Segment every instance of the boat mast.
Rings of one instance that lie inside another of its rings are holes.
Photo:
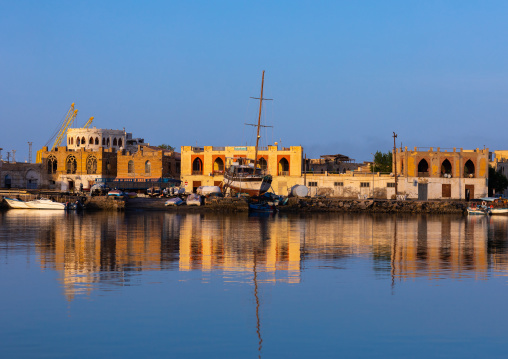
[[[257,128],[257,133],[255,150],[254,167],[254,174],[257,166],[257,161],[258,147],[260,136],[259,134],[260,130],[260,126],[262,107],[263,95],[264,79],[264,75],[265,71],[263,69],[262,76],[261,93],[260,97],[259,112]]]

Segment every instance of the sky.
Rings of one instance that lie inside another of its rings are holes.
[[[271,126],[262,130],[261,146],[277,142],[284,147],[302,145],[308,158],[340,153],[361,162],[371,160],[375,151],[388,152],[393,146],[393,132],[397,133],[397,146],[507,150],[508,75],[508,1],[137,1],[0,1],[0,144],[3,160],[14,148],[17,161],[28,161],[29,142],[33,143],[32,161],[37,150],[44,146],[59,127],[72,102],[79,111],[73,127],[82,127],[92,115],[96,128],[123,129],[153,145],[192,146],[234,146],[255,144],[255,128],[244,124],[257,122],[259,102],[249,97],[259,97],[263,69],[265,73],[264,97],[274,99],[263,103],[263,124]]]

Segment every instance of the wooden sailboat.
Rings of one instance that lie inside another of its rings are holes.
[[[260,135],[261,120],[262,100],[268,100],[263,98],[264,76],[264,70],[262,76],[261,91],[257,129],[257,133],[254,159],[237,158],[226,170],[224,176],[224,187],[229,188],[236,193],[246,193],[251,196],[259,196],[266,192],[270,189],[272,181],[272,176],[263,172],[263,170],[257,166],[258,162],[258,150]]]

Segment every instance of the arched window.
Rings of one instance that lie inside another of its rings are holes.
[[[259,159],[259,164],[260,168],[264,171],[266,170],[268,166],[267,167],[267,162],[263,157]]]
[[[94,155],[90,155],[87,159],[86,166],[87,170],[87,174],[96,174],[97,172],[97,160],[95,156]]]
[[[6,188],[10,189],[12,184],[11,183],[11,179],[10,175],[6,174],[8,175],[5,175],[4,179],[4,183]]]
[[[74,144],[74,140],[71,136],[70,141],[71,145]]]
[[[424,159],[422,159],[418,164],[418,176],[421,177],[428,177],[429,175],[429,167],[428,162]]]
[[[56,173],[57,167],[57,160],[56,156],[52,155],[49,155],[47,159],[47,172],[48,174],[52,174]]]
[[[150,161],[146,161],[145,164],[145,175],[150,175],[151,173],[151,165]]]
[[[94,142],[93,137],[90,137],[89,140],[89,144],[92,145],[93,145]]]
[[[128,163],[128,173],[130,174],[134,174],[134,161],[132,160],[131,159]]]
[[[95,145],[99,145],[99,139],[97,136],[95,139]]]
[[[464,170],[464,177],[471,177],[469,178],[475,177],[475,167],[472,161],[470,160],[469,160],[465,163]]]
[[[216,158],[215,162],[214,160],[214,165],[213,169],[214,173],[217,173],[222,174],[224,171],[224,163],[222,159],[220,158]]]
[[[84,145],[86,145],[86,140],[84,136],[83,136],[81,140],[81,143]]]
[[[76,146],[78,146],[79,148],[80,144],[80,139],[78,136],[76,139]]]
[[[122,139],[119,139],[118,142],[118,146],[121,147],[122,147],[123,141],[122,143]]]
[[[202,174],[203,166],[202,162],[200,158],[195,158],[192,165],[192,171],[193,175],[198,175]]]
[[[113,146],[117,146],[117,140],[115,137],[113,140]]]
[[[278,167],[278,175],[281,176],[285,176],[289,175],[289,163],[287,159],[286,158],[282,158],[279,162]]]
[[[66,160],[66,173],[69,174],[76,174],[77,167],[77,163],[76,159],[74,155],[69,155]]]
[[[110,145],[110,138],[107,138],[106,144],[108,148]]]
[[[441,175],[447,174],[448,175],[452,173],[452,167],[450,161],[447,159],[446,159],[442,162],[441,169]]]
[[[106,145],[105,138],[102,138],[102,145],[105,146]]]

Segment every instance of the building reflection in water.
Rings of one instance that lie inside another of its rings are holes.
[[[42,267],[57,270],[60,274],[66,297],[70,300],[93,289],[111,290],[115,287],[136,284],[138,272],[171,270],[213,272],[222,274],[225,281],[243,281],[251,284],[255,275],[256,284],[281,282],[300,283],[302,268],[314,266],[337,268],[346,267],[341,261],[347,258],[364,258],[371,261],[375,275],[391,278],[392,283],[419,277],[431,279],[468,277],[480,280],[487,278],[490,270],[503,275],[508,265],[506,245],[508,217],[346,215],[342,214],[297,216],[253,217],[238,215],[147,213],[135,214],[125,213],[60,214],[28,213],[11,210],[1,215],[2,231],[0,252],[7,257],[13,241],[29,238],[35,245],[36,256]],[[14,227],[20,231],[16,239],[12,235]]]

